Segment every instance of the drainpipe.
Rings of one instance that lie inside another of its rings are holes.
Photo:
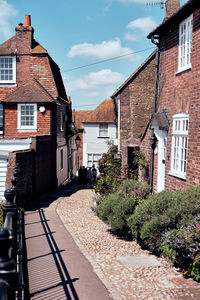
[[[159,77],[159,60],[160,56],[159,43],[159,36],[151,36],[151,42],[157,46],[156,55],[156,63],[155,78],[154,95],[153,112],[153,116],[154,116],[157,110],[158,91]],[[156,138],[154,133],[152,130],[152,134],[150,139],[151,147],[151,151],[150,170],[150,178],[151,194],[153,191],[153,184],[154,166],[154,152],[156,144]],[[158,41],[157,43],[155,40],[156,38]]]
[[[120,153],[120,125],[121,127],[120,120],[120,116],[121,118],[120,113],[120,97],[117,97],[118,105],[118,153]]]

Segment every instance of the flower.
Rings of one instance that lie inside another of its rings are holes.
[[[196,226],[199,230],[200,232],[200,226],[197,222]]]

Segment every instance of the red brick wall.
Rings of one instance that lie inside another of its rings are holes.
[[[140,142],[140,139],[151,116],[153,108],[154,90],[155,66],[155,56],[153,56],[152,59],[147,62],[129,84],[127,84],[120,94],[120,147],[122,154],[122,169],[126,166],[128,162],[128,152],[127,148],[132,147],[139,146]]]
[[[146,162],[147,163],[147,167],[144,176],[140,179],[144,179],[149,185],[150,181],[151,163],[152,149],[151,145],[150,140],[152,136],[152,130],[148,129],[142,141],[141,141],[139,146],[141,151],[144,153]]]
[[[4,136],[0,136],[0,138],[24,138],[37,135],[43,135],[50,134],[50,129],[51,109],[49,105],[45,104],[45,113],[42,113],[39,111],[39,107],[44,105],[38,105],[37,110],[37,131],[35,132],[19,132],[17,129],[17,104],[13,104],[9,105],[4,104],[4,111],[5,115],[4,126]]]
[[[20,151],[10,152],[8,158],[7,176],[6,179],[6,188],[10,188],[12,186],[11,181],[13,177],[13,175],[16,163],[19,164],[20,169],[20,172],[17,178],[19,179],[18,183],[20,188],[19,193],[19,200],[21,205],[26,207],[33,203],[32,202],[34,194],[34,180],[33,176],[34,172],[34,151],[32,150],[23,150],[25,151]]]
[[[178,69],[178,54],[179,32],[179,26],[174,26],[161,37],[160,45],[161,49],[160,58],[160,71],[158,111],[166,110],[170,123],[167,141],[166,170],[165,179],[165,188],[170,191],[174,191],[178,189],[184,189],[191,185],[200,185],[200,101],[200,76],[199,78],[200,69],[200,9],[196,9],[193,15],[193,31],[192,54],[191,63],[192,61],[192,68],[181,73],[177,73]],[[169,175],[171,161],[172,125],[172,119],[173,115],[181,112],[190,114],[189,115],[188,150],[186,180],[185,180]],[[157,171],[155,168],[155,179],[157,175]]]

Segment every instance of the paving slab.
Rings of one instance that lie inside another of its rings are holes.
[[[125,267],[133,266],[148,267],[160,266],[162,265],[156,258],[156,257],[149,255],[150,256],[141,255],[139,256],[133,256],[117,257],[117,260],[121,262]]]
[[[34,211],[29,211],[25,213],[25,234],[27,249],[28,271],[30,295],[30,299],[55,300],[59,299],[92,300],[110,300],[112,299],[108,291],[94,271],[92,266],[79,249],[69,233],[64,226],[54,209],[42,208]]]

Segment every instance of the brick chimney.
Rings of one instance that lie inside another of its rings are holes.
[[[31,25],[31,16],[29,15],[25,15],[24,21],[24,25],[20,23],[15,29],[16,31],[16,37],[17,49],[18,53],[25,54],[29,53],[30,55],[30,51],[32,47],[33,36],[34,30],[32,26]]]
[[[169,17],[177,11],[180,7],[180,0],[166,0],[165,7],[165,19],[169,18]]]

